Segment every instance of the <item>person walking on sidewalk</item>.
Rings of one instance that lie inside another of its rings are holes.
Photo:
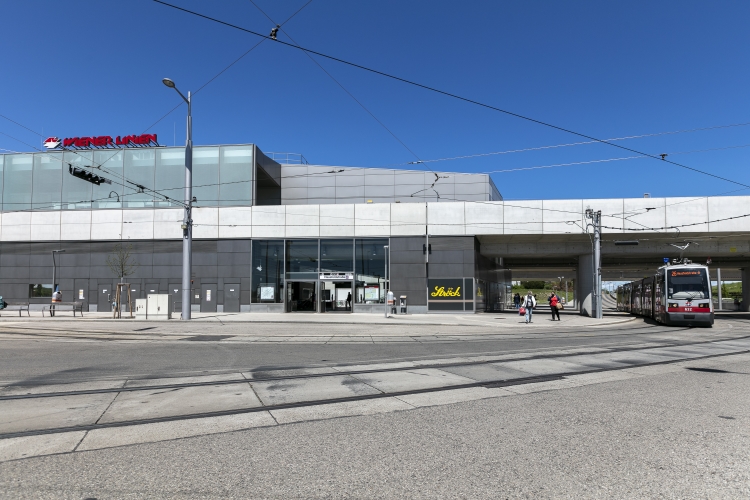
[[[531,291],[528,291],[527,295],[524,300],[525,314],[525,320],[526,324],[531,323],[532,317],[532,311],[534,307],[536,307],[537,302]]]
[[[558,307],[559,299],[555,293],[553,292],[551,296],[549,298],[549,302],[551,310],[552,316],[552,320],[554,321],[556,315],[558,321],[560,320],[559,309]]]
[[[514,305],[515,309],[519,309],[521,300],[520,294],[518,293],[517,292],[514,296]]]

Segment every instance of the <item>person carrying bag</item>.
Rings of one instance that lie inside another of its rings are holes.
[[[559,310],[561,305],[557,296],[554,293],[550,296],[549,300],[552,316],[552,320],[554,321],[556,315],[559,322],[560,320]]]
[[[531,291],[528,291],[527,295],[523,301],[523,306],[525,309],[525,320],[526,324],[531,323],[532,317],[532,312],[536,304],[536,300],[533,295]]]

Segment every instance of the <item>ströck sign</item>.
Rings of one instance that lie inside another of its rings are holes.
[[[80,149],[103,148],[131,147],[158,146],[157,138],[157,134],[143,134],[139,135],[116,136],[114,139],[110,136],[98,136],[65,138],[61,141],[58,137],[49,137],[44,141],[44,145],[47,149],[68,148]]]

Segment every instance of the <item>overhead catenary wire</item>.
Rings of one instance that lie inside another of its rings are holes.
[[[276,42],[295,49],[300,50],[366,71],[459,100],[550,128],[581,137],[599,143],[604,144],[668,163],[675,166],[728,182],[750,188],[750,185],[695,168],[655,155],[650,154],[589,135],[514,112],[426,85],[352,62],[280,40],[276,40]],[[270,37],[242,27],[159,0],[152,1],[238,30],[243,31],[262,38],[270,39]]]

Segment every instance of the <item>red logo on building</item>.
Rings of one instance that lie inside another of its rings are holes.
[[[44,146],[48,149],[54,149],[60,146],[61,142],[59,138],[55,137],[49,137],[43,142]]]
[[[143,134],[139,135],[118,136],[114,139],[110,136],[100,136],[64,138],[61,142],[59,138],[53,137],[48,138],[44,142],[45,147],[49,149],[64,148],[82,149],[103,148],[133,147],[158,146],[157,138],[157,134]]]

